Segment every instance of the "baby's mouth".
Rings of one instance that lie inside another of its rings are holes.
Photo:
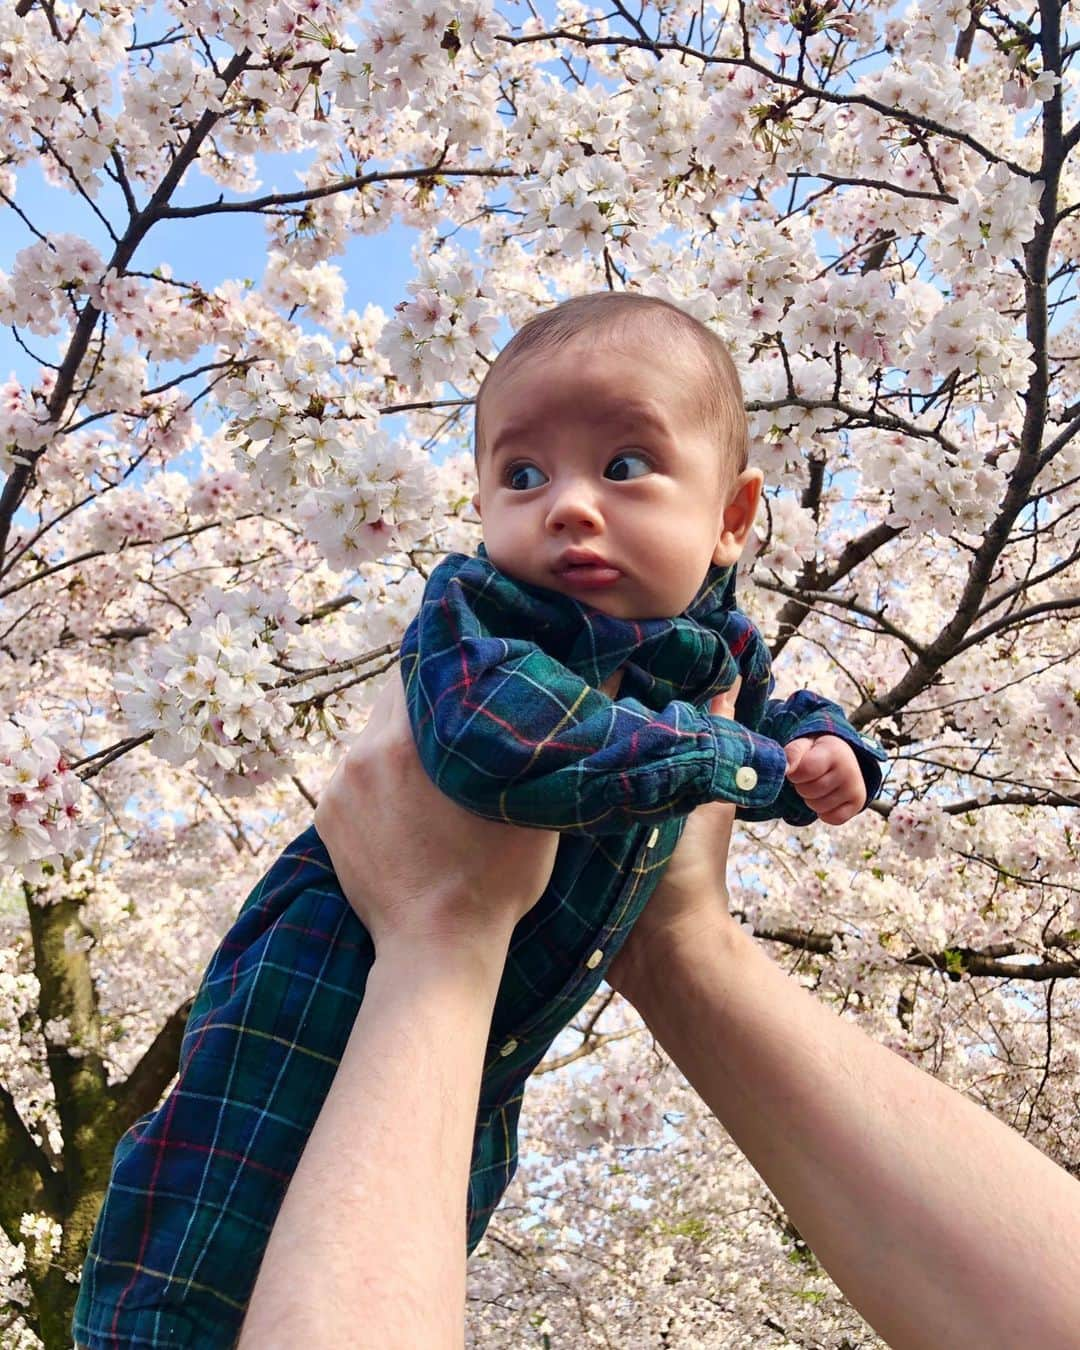
[[[563,564],[555,569],[555,574],[563,584],[573,588],[592,589],[601,588],[615,584],[623,576],[620,570],[602,561]]]

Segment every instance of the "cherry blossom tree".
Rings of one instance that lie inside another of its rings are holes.
[[[470,403],[501,336],[551,301],[604,286],[666,296],[715,327],[738,361],[768,495],[741,595],[771,644],[781,689],[811,686],[838,699],[893,757],[884,800],[842,829],[740,828],[733,891],[740,919],[836,1011],[995,1112],[1066,1168],[1078,1169],[1080,678],[1080,340],[1074,296],[1080,237],[1074,6],[871,0],[612,0],[612,4],[286,0],[17,0],[0,11],[0,194],[5,221],[0,317],[21,370],[0,388],[0,1227],[3,1346],[65,1346],[78,1275],[119,1135],[168,1090],[197,978],[252,882],[304,824],[345,739],[360,727],[435,559],[481,538],[471,510]],[[561,1040],[527,1098],[523,1171],[473,1261],[469,1332],[476,1345],[868,1345],[872,1339],[776,1203],[617,999],[599,997]],[[250,279],[179,275],[164,242],[174,221],[211,239],[216,216],[262,217],[266,245]],[[345,249],[393,223],[415,231],[414,278],[391,315],[344,281]],[[264,191],[259,178],[271,150],[299,165],[295,191]],[[25,185],[42,178],[70,208],[40,219]]]

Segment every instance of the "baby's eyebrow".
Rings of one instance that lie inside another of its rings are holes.
[[[499,434],[492,443],[490,452],[493,456],[503,447],[528,435],[534,424],[532,421],[519,421],[510,423],[503,427]]]
[[[662,416],[650,405],[626,399],[618,404],[584,411],[584,417],[593,423],[625,426],[646,424],[652,429],[662,434],[670,434],[669,426]],[[493,455],[506,446],[529,436],[542,419],[536,418],[518,418],[506,424],[492,443],[490,453]]]

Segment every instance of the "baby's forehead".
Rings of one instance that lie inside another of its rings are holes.
[[[478,457],[534,429],[521,426],[571,408],[578,415],[597,415],[614,404],[617,410],[628,415],[631,406],[648,406],[669,432],[701,426],[711,429],[715,416],[717,372],[708,354],[693,334],[661,313],[653,316],[635,315],[613,322],[593,323],[554,339],[527,344],[515,351],[513,341],[488,374],[477,401],[475,446]],[[522,378],[530,385],[527,407],[522,404]],[[646,399],[641,376],[643,363],[649,370]],[[626,362],[624,389],[620,389],[619,366]],[[546,368],[552,367],[550,387],[546,384]]]
[[[639,319],[632,324],[601,325],[574,335],[565,342],[547,345],[523,354],[520,359],[523,366],[530,363],[534,371],[547,363],[561,362],[564,380],[568,348],[573,362],[574,347],[590,350],[603,349],[609,368],[625,364],[630,387],[643,359],[660,374],[668,373],[673,377],[652,388],[649,402],[671,413],[684,413],[699,408],[707,396],[708,388],[715,376],[698,342],[688,333],[660,324],[650,332]],[[581,379],[586,379],[588,367],[586,363],[581,366]]]
[[[666,314],[655,318],[650,323],[643,314],[594,323],[566,337],[562,341],[543,345],[528,354],[539,358],[555,358],[566,346],[603,349],[612,359],[639,360],[643,357],[700,369],[704,376],[707,365],[700,342],[681,324],[668,322]]]

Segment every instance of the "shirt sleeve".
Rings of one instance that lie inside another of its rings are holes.
[[[845,741],[854,751],[865,784],[867,805],[879,795],[883,779],[882,763],[888,758],[881,747],[855,730],[839,706],[808,690],[803,690],[784,700],[771,699],[767,701],[758,729],[759,733],[770,738],[782,747],[800,737],[828,734],[834,735]],[[781,818],[791,825],[806,825],[816,820],[816,813],[806,804],[792,785],[785,781],[773,803],[766,810],[753,805],[741,806],[737,812],[739,818],[749,820]]]
[[[783,787],[787,761],[775,740],[678,700],[657,713],[631,697],[613,701],[526,638],[495,636],[485,630],[452,577],[438,595],[425,600],[402,645],[402,674],[413,732],[426,772],[446,794],[481,816],[519,824],[588,835],[616,832],[633,823],[679,816],[712,799],[767,812]]]

